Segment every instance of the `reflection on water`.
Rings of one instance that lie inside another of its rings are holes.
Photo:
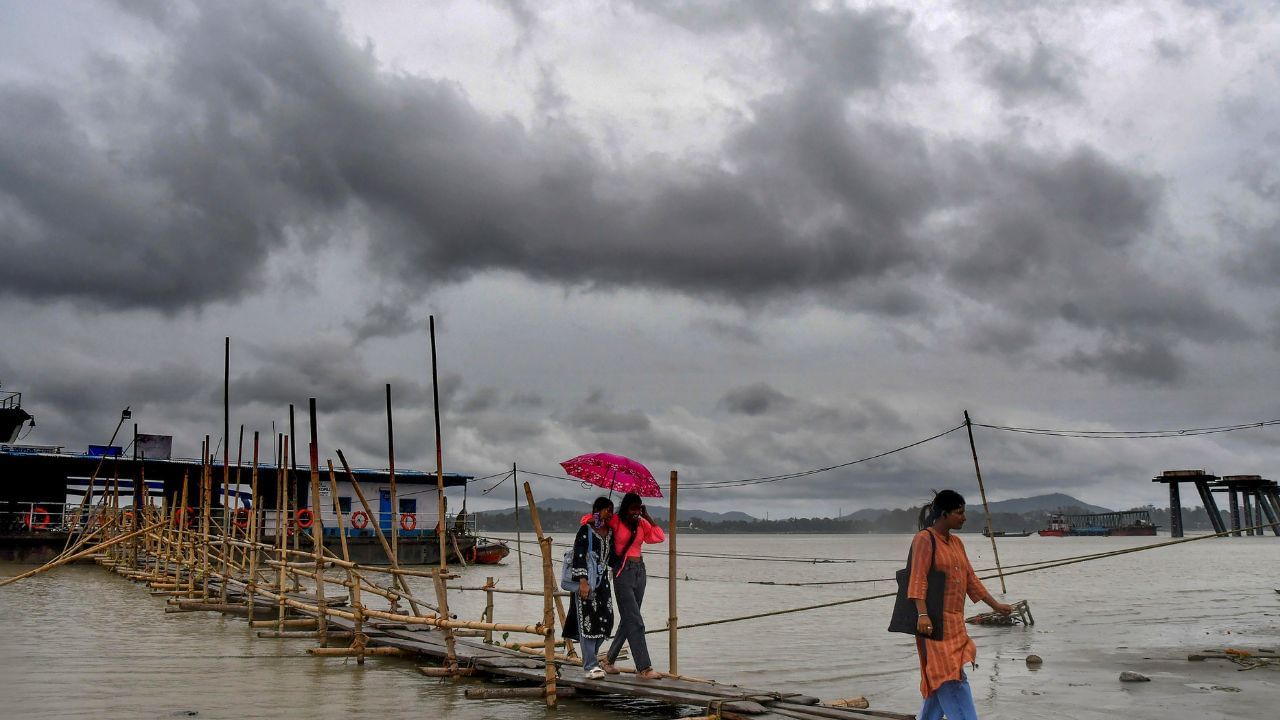
[[[309,641],[257,639],[243,621],[208,613],[165,614],[163,599],[96,566],[75,566],[0,588],[0,718],[173,718],[196,712],[199,718],[309,717],[318,718],[445,716],[452,718],[547,718],[549,713],[538,701],[472,701],[462,697],[467,684],[423,678],[410,660],[375,658],[362,667],[346,659],[317,659],[304,654]],[[1038,622],[1033,628],[970,628],[979,649],[979,667],[969,673],[983,718],[1070,717],[1077,718],[1270,717],[1280,698],[1280,668],[1238,673],[1227,663],[1187,663],[1187,652],[1210,647],[1275,647],[1280,644],[1279,539],[1246,538],[1203,541],[1009,578],[1007,600],[1028,599]],[[679,636],[680,669],[684,674],[721,679],[756,688],[801,691],[826,699],[866,694],[877,708],[913,712],[919,704],[917,663],[910,638],[885,632],[891,601],[876,600],[816,611],[683,631]],[[770,563],[682,556],[678,571],[679,621],[689,623],[890,592],[893,573],[903,562],[909,537],[902,535],[721,536],[691,534],[680,538],[681,551],[751,555],[859,558],[857,564]],[[1153,538],[1029,538],[1001,539],[1001,560],[1008,565],[1143,545]],[[669,718],[671,709],[650,703],[597,699],[562,701],[555,718]],[[650,629],[666,626],[667,610],[667,556],[654,554],[647,557],[650,580],[644,609]],[[497,622],[536,622],[541,616],[541,598],[497,595]],[[492,574],[503,588],[519,586],[514,552],[505,565],[459,569],[462,585],[475,586]],[[461,617],[478,617],[485,601],[482,593],[453,593],[449,605]],[[968,534],[966,544],[975,568],[992,565],[989,540]],[[661,669],[669,656],[665,634],[650,635],[651,654]],[[1122,686],[1116,679],[1122,670],[1136,670],[1154,678],[1141,686]],[[749,582],[813,582],[861,579],[861,584],[794,587]],[[525,557],[525,586],[540,587],[540,565]],[[434,597],[429,580],[411,579],[415,596]],[[1043,669],[1030,671],[1023,660],[1031,652],[1044,657]],[[26,569],[0,565],[0,576]]]

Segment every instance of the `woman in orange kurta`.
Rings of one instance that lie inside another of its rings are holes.
[[[963,542],[951,531],[960,529],[966,521],[964,498],[954,491],[944,489],[936,495],[929,509],[928,526],[913,538],[911,570],[906,596],[915,602],[918,611],[917,642],[921,671],[921,692],[924,699],[918,720],[941,720],[944,714],[948,720],[977,720],[972,694],[962,665],[976,661],[976,647],[967,633],[964,620],[965,598],[985,602],[995,611],[1005,614],[1013,612],[1011,607],[995,599],[976,576],[965,552]],[[941,640],[932,640],[933,622],[927,613],[925,599],[931,565],[947,574],[943,605],[943,636]]]

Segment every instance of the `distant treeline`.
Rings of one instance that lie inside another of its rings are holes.
[[[693,530],[711,533],[904,533],[916,531],[919,507],[893,510],[871,519],[855,520],[847,518],[794,518],[771,520],[692,521]],[[1023,513],[993,513],[992,526],[999,531],[1036,531],[1046,527],[1052,514],[1049,510]],[[550,533],[576,532],[582,517],[581,511],[540,510],[539,515],[544,531]],[[515,513],[508,512],[477,515],[477,532],[516,532]],[[1183,508],[1183,523],[1186,530],[1212,530],[1208,515],[1203,507]],[[1168,508],[1145,507],[1150,511],[1152,522],[1165,531],[1169,530]],[[985,518],[971,514],[963,531],[978,533],[985,527]],[[529,513],[523,509],[520,513],[520,529],[525,532],[532,529]],[[1079,507],[1065,507],[1055,511],[1070,514],[1079,514],[1087,512]],[[680,520],[681,528],[687,528],[691,522]],[[1229,525],[1229,519],[1224,511],[1224,521]]]

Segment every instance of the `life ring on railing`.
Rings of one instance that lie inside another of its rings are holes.
[[[399,524],[402,530],[407,531],[411,531],[415,529],[417,525],[416,515],[413,513],[402,513],[400,517]]]
[[[369,516],[364,510],[357,510],[351,514],[351,523],[353,528],[358,529],[363,529],[367,527],[369,523]]]
[[[232,518],[233,525],[242,530],[247,529],[250,523],[250,511],[246,508],[237,508],[233,513]]]
[[[307,529],[311,528],[314,523],[314,514],[310,508],[300,508],[297,512],[295,516],[296,523],[300,528]]]
[[[188,529],[194,527],[195,519],[193,516],[195,510],[190,505],[183,508],[176,508],[173,515],[173,523],[175,527],[184,527]]]
[[[34,506],[29,512],[27,518],[27,528],[35,530],[44,529],[48,527],[51,521],[51,514],[41,506]]]

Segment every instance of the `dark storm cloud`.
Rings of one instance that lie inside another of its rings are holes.
[[[768,413],[772,410],[789,406],[792,402],[791,398],[766,383],[761,382],[746,386],[732,389],[721,398],[719,405],[732,413],[756,416]]]
[[[353,334],[353,342],[357,343],[369,339],[381,337],[397,337],[423,328],[426,323],[423,319],[411,316],[412,304],[410,299],[381,300],[370,306],[364,313],[354,320],[345,321],[345,325]]]
[[[1174,346],[1167,340],[1153,337],[1137,338],[1109,339],[1094,351],[1079,349],[1062,360],[1063,367],[1082,372],[1099,372],[1119,382],[1134,381],[1158,384],[1171,384],[1182,378],[1186,370],[1186,363],[1176,354]]]
[[[981,70],[985,82],[996,91],[1005,105],[1012,105],[1029,100],[1054,99],[1074,102],[1081,100],[1080,82],[1084,73],[1085,60],[1066,49],[1050,45],[1038,39],[1032,39],[1029,49],[1002,48],[983,37],[973,36],[964,43],[965,51]]]
[[[248,398],[247,402],[268,406],[306,408],[309,398],[316,397],[320,412],[358,411],[371,414],[386,408],[386,382],[391,383],[393,408],[431,408],[431,387],[401,378],[380,379],[373,376],[359,355],[342,342],[317,340],[267,348],[249,347],[248,352],[253,356],[255,367],[248,372],[238,373],[234,370],[236,349],[233,345],[232,397],[238,402],[240,398]],[[447,374],[441,377],[441,401],[444,406],[455,396],[461,383],[459,377]]]
[[[311,3],[192,4],[157,16],[155,51],[142,64],[111,57],[91,64],[80,87],[3,86],[0,96],[0,292],[171,311],[244,296],[260,286],[265,262],[284,247],[312,251],[357,227],[368,240],[369,263],[392,293],[351,325],[358,339],[401,333],[414,326],[399,300],[485,271],[510,270],[542,281],[578,287],[666,288],[702,298],[746,304],[805,296],[842,309],[908,320],[929,318],[947,289],[1008,312],[1007,338],[1033,334],[1017,325],[1057,321],[1140,346],[1136,331],[1177,333],[1202,342],[1242,334],[1242,323],[1198,291],[1158,277],[1136,259],[1163,210],[1160,181],[1112,162],[1086,146],[1063,154],[1004,141],[974,146],[930,134],[857,101],[928,79],[930,68],[911,39],[911,15],[893,11],[818,10],[792,3],[721,4],[667,3],[651,11],[695,31],[761,33],[791,82],[753,101],[714,159],[646,157],[630,165],[609,159],[558,113],[553,75],[546,74],[539,96],[547,116],[530,128],[512,118],[486,116],[451,82],[382,70],[370,49],[349,42],[335,13]],[[296,400],[362,370],[339,363],[297,374],[275,366],[246,379],[267,398]],[[1072,78],[1053,58],[1029,53],[1005,80],[1008,87],[1067,93]],[[635,429],[644,419],[596,412],[586,404],[573,419],[585,427]],[[365,408],[372,401],[339,389],[338,405]],[[1122,367],[1077,359],[1076,367]]]
[[[612,407],[603,391],[595,390],[583,401],[574,406],[565,417],[565,423],[572,427],[596,433],[624,433],[649,430],[651,426],[651,419],[639,410],[618,410]]]

